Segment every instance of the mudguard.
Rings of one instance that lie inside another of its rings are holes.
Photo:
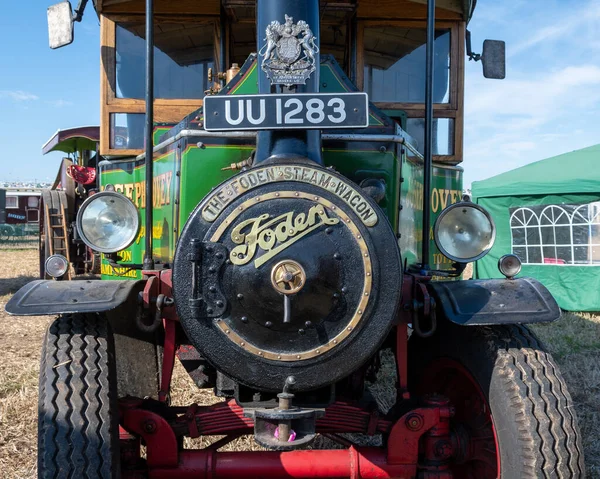
[[[442,281],[429,283],[428,288],[446,317],[453,323],[466,326],[479,325],[550,322],[559,318],[561,313],[560,308],[551,294],[539,281],[531,278],[510,279],[491,279],[456,281]]]
[[[113,281],[89,280],[57,281],[49,280],[34,280],[23,287],[9,300],[4,309],[11,315],[29,316],[34,315],[52,315],[68,313],[81,313],[104,312],[114,309],[127,301],[132,294],[136,294],[143,289],[144,281],[121,280]]]

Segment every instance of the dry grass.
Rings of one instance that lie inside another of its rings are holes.
[[[37,379],[39,368],[39,351],[42,337],[50,318],[44,317],[10,317],[4,311],[4,306],[12,294],[24,284],[34,279],[38,268],[37,251],[0,251],[0,343],[1,347],[0,368],[0,468],[4,477],[21,478],[30,478],[35,476],[35,469],[37,422]]]
[[[4,311],[4,306],[12,293],[25,283],[35,278],[37,270],[37,252],[32,250],[26,251],[0,251],[0,408],[0,469],[2,476],[16,479],[35,477],[36,460],[37,386],[39,351],[44,330],[52,318],[46,317],[10,317]],[[600,389],[600,316],[587,314],[566,313],[560,321],[549,325],[534,326],[535,330],[552,352],[560,365],[574,399],[584,437],[588,478],[600,478]],[[216,400],[210,392],[198,390],[178,362],[176,369],[172,391],[173,402],[178,405],[188,405],[193,402],[209,404]],[[380,381],[373,386],[372,393],[380,400],[382,409],[389,408],[390,382]],[[224,450],[238,449],[260,450],[251,437],[245,436],[227,446]],[[186,447],[202,448],[218,438],[202,438],[194,440],[186,440]],[[391,363],[385,360],[381,376],[393,376]],[[314,447],[334,447],[330,442],[320,439]]]

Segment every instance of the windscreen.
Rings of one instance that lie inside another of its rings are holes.
[[[208,69],[215,64],[214,23],[161,23],[155,25],[155,63],[154,92],[157,99],[201,99],[208,88]],[[145,78],[143,73],[145,68],[145,28],[143,22],[123,22],[116,25],[116,97],[121,98],[143,99],[145,91]]]

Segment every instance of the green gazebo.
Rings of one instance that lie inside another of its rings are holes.
[[[521,276],[531,276],[542,282],[553,294],[563,309],[575,311],[600,311],[600,144],[529,164],[482,181],[474,182],[472,186],[473,201],[485,207],[491,214],[496,224],[497,234],[495,245],[486,257],[476,263],[474,273],[477,278],[501,277],[497,267],[497,260],[504,254],[512,252],[520,257],[523,263]]]

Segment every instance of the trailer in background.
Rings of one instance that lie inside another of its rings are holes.
[[[96,170],[98,154],[99,126],[84,126],[57,131],[42,147],[42,154],[58,151],[66,153],[61,163],[54,182],[51,188],[44,190],[39,205],[40,224],[39,228],[40,274],[41,278],[51,278],[47,267],[52,264],[54,269],[64,270],[61,278],[70,279],[79,275],[92,275],[100,272],[100,255],[92,251],[79,239],[75,223],[78,209],[85,199],[96,191]]]
[[[31,187],[16,188],[9,187],[0,189],[0,241],[4,242],[13,241],[22,241],[27,237],[37,235],[39,228],[39,208],[40,198],[43,190],[41,188]]]

